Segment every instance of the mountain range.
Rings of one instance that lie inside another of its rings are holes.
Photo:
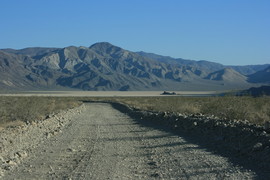
[[[95,43],[89,47],[79,47],[71,46],[63,48],[27,48],[19,50],[11,49],[0,49],[0,86],[1,90],[78,90],[118,90],[122,91],[133,90],[217,90],[242,89],[265,84],[270,84],[270,64],[260,65],[236,66],[226,66],[221,64],[203,60],[197,61],[158,55],[157,54],[142,52],[132,52],[113,45],[107,42]]]

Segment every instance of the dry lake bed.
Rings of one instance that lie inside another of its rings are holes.
[[[23,91],[19,92],[10,92],[0,93],[1,96],[57,96],[61,97],[61,96],[82,97],[104,97],[125,96],[139,96],[167,96],[165,95],[160,95],[164,92],[162,91]],[[222,93],[224,93],[224,91],[167,91],[170,92],[175,92],[177,97],[178,96],[211,96],[218,95]]]

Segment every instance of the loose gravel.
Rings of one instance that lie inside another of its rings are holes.
[[[7,129],[1,132],[0,146],[1,175],[3,179],[259,179],[267,178],[267,174],[261,174],[254,169],[250,169],[246,166],[233,160],[234,156],[230,157],[217,151],[213,151],[215,144],[211,138],[206,146],[204,137],[198,137],[198,132],[194,133],[187,127],[184,132],[172,125],[177,129],[171,130],[171,126],[160,123],[166,119],[164,114],[156,116],[147,112],[137,112],[122,105],[99,103],[86,103],[78,108],[77,108],[54,115],[41,122],[34,122],[19,128]],[[258,144],[254,148],[260,149],[262,145]],[[221,144],[222,139],[214,142]],[[202,125],[197,124],[195,127]]]

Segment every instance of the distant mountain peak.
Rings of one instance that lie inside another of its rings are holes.
[[[83,46],[79,46],[80,49],[89,49],[87,47]]]
[[[112,43],[106,42],[98,42],[94,44],[89,47],[89,48],[93,49],[91,48],[102,48],[100,47],[105,48],[117,47],[117,46],[110,44]]]
[[[123,49],[117,46],[111,44],[107,42],[100,42],[96,43],[89,47],[89,49],[91,49],[101,55],[105,55],[108,54],[106,55],[110,54],[110,55],[118,53],[121,51],[125,51]]]

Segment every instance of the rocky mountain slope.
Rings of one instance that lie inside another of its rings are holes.
[[[242,83],[246,82],[247,78],[247,77],[230,68],[227,68],[217,71],[214,72],[209,74],[205,79],[213,80],[218,81],[234,82],[238,83]]]
[[[265,69],[257,72],[248,76],[249,80],[249,82],[258,83],[258,82],[261,83],[270,83],[270,66]]]
[[[103,41],[103,43],[97,43],[89,47],[79,47],[71,46],[63,48],[26,48],[21,50],[5,49],[0,50],[0,85],[1,89],[29,90],[46,89],[61,89],[72,88],[86,90],[182,90],[214,90],[252,87],[257,80],[253,80],[252,75],[249,75],[250,83],[245,76],[231,69],[225,69],[223,65],[206,61],[197,61],[178,59],[140,52],[141,53],[135,53],[110,44]]]
[[[244,75],[249,75],[255,73],[255,72],[263,70],[270,66],[270,64],[256,65],[233,66],[229,66],[223,65],[219,63],[212,62],[204,60],[194,61],[195,60],[190,60],[179,58],[174,58],[167,56],[163,56],[152,53],[148,53],[141,51],[136,53],[140,54],[139,55],[150,58],[156,60],[160,62],[168,63],[181,66],[186,65],[192,66],[202,70],[207,73],[212,73],[210,72],[218,71],[225,68],[231,68],[240,73]]]
[[[31,87],[33,84],[26,79],[26,77],[30,72],[31,74],[31,70],[29,66],[24,66],[33,60],[30,57],[26,56],[12,54],[1,51],[0,52],[0,87],[8,87],[12,88],[21,87]]]
[[[46,48],[38,47],[35,47],[31,48],[26,48],[18,50],[12,49],[2,49],[2,51],[9,53],[20,55],[27,55],[33,57],[45,54],[46,53],[59,49],[60,48]]]

